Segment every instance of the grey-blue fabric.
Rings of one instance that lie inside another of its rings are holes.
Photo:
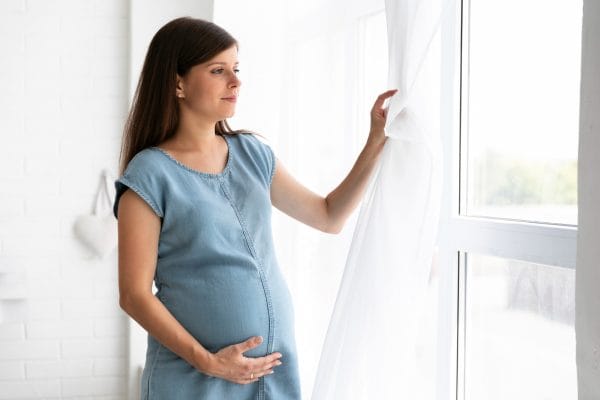
[[[228,159],[223,172],[214,174],[198,171],[183,164],[159,147],[149,147],[136,154],[120,178],[115,181],[116,194],[113,211],[116,218],[120,196],[129,188],[138,194],[161,219],[161,226],[155,277],[156,296],[182,325],[211,353],[226,346],[242,342],[254,336],[263,336],[262,344],[244,354],[249,357],[258,357],[280,351],[282,365],[274,368],[274,373],[263,377],[257,382],[245,385],[237,384],[201,373],[149,334],[141,391],[143,400],[233,399],[238,400],[253,399],[296,400],[301,398],[294,327],[294,310],[290,293],[277,261],[272,237],[270,189],[275,167],[275,157],[271,148],[252,134],[222,135],[228,146]]]

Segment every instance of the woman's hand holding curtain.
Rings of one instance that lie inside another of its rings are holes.
[[[368,142],[376,144],[384,144],[387,138],[386,138],[384,129],[386,122],[388,107],[383,107],[384,102],[398,91],[398,89],[392,89],[380,94],[377,98],[371,111],[371,119],[370,130],[368,138]]]

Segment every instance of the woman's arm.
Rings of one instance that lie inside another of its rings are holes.
[[[387,110],[383,108],[384,101],[395,94],[396,90],[390,90],[381,94],[377,99],[371,111],[371,123],[370,132],[366,144],[348,175],[338,186],[325,197],[320,196],[311,191],[293,178],[277,158],[276,168],[271,187],[271,200],[273,205],[283,212],[300,221],[312,227],[328,233],[339,233],[348,217],[360,202],[380,154],[387,139],[384,132]]]
[[[264,357],[248,358],[241,354],[259,345],[263,341],[251,338],[244,342],[228,346],[213,354],[203,347],[174,317],[162,303],[152,294],[152,283],[156,267],[158,245],[160,230],[160,219],[144,201],[133,190],[126,190],[121,197],[118,210],[118,231],[119,237],[118,250],[120,307],[162,344],[175,353],[201,372],[238,383],[248,383],[256,381],[260,377],[269,373],[279,363],[280,353],[274,353]]]

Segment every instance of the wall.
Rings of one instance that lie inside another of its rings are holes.
[[[103,261],[97,260],[77,241],[73,233],[73,223],[78,214],[91,213],[101,170],[106,167],[116,173],[121,130],[127,108],[128,42],[129,11],[127,0],[3,0],[0,4],[0,151],[0,300],[0,348],[0,399],[122,399],[126,390],[127,330],[126,317],[118,306],[116,251]]]
[[[599,183],[600,159],[597,154],[600,147],[600,77],[600,41],[600,2],[595,0],[584,0],[582,54],[579,153],[579,171],[578,194],[579,198],[578,247],[576,274],[576,323],[578,382],[578,396],[580,400],[600,399],[600,292],[598,288],[600,281],[600,271],[599,267],[600,249],[597,242],[600,235],[600,187]]]

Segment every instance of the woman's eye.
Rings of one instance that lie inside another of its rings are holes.
[[[218,70],[214,70],[211,72],[221,74],[223,71],[223,69],[216,69]],[[235,73],[239,73],[241,71],[238,69],[234,69]]]

